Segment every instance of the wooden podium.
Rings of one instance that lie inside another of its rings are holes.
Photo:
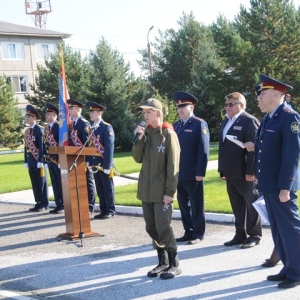
[[[61,147],[49,147],[49,153],[54,154],[58,154],[59,156],[61,175],[63,194],[64,207],[65,213],[66,233],[62,233],[58,235],[58,238],[71,240],[80,239],[79,233],[84,232],[84,237],[98,236],[99,234],[96,232],[91,231],[89,210],[86,179],[85,169],[86,167],[84,157],[86,155],[100,156],[99,155],[95,148],[90,148],[84,147],[77,160],[77,168],[73,167],[72,166],[81,149],[81,148],[70,146],[63,146]],[[76,173],[77,175],[78,197],[77,200],[76,181]],[[80,218],[81,220],[81,229],[80,226]]]

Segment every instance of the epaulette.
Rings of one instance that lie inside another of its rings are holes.
[[[82,119],[81,117],[82,121],[86,122],[84,123],[88,122],[88,120],[82,117]]]
[[[193,118],[201,122],[204,121],[204,120],[198,117]]]
[[[107,122],[103,121],[103,125],[104,124],[108,126],[111,126],[111,124]]]
[[[284,105],[283,110],[284,112],[289,113],[293,113],[294,111],[291,107],[285,106]]]

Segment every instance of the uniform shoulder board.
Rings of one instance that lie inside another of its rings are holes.
[[[286,106],[284,106],[283,109],[283,111],[287,113],[291,113],[295,111],[290,107]]]
[[[111,126],[111,124],[107,122],[103,121],[103,125],[104,124],[108,126]]]
[[[82,117],[82,121],[86,123],[88,122],[88,120]]]
[[[200,121],[200,122],[204,121],[204,120],[198,117],[196,117],[193,119]]]
[[[37,126],[42,130],[47,126],[43,126],[39,125]]]

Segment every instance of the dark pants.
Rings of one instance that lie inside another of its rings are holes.
[[[297,197],[296,192],[290,192],[290,200],[286,202],[280,202],[279,195],[279,191],[277,192],[263,193],[267,208],[274,243],[278,254],[284,266],[280,273],[286,274],[287,278],[295,280],[300,280],[300,219],[298,214]]]
[[[46,173],[44,177],[40,177],[40,169],[39,169],[35,167],[29,167],[28,169],[34,195],[35,201],[41,208],[47,208],[49,203],[48,192],[47,180]]]
[[[205,222],[204,197],[203,181],[198,181],[179,181],[177,188],[177,195],[181,216],[182,221],[185,232],[185,237],[192,238],[196,239],[197,238],[203,239],[204,236],[206,223]]]
[[[94,173],[94,176],[97,193],[100,201],[100,209],[102,213],[106,214],[111,213],[111,214],[115,214],[115,198],[114,183],[112,178],[109,178],[109,176],[103,172],[98,171],[97,173]]]
[[[52,185],[55,201],[56,206],[59,210],[60,209],[64,207],[63,200],[62,186],[60,169],[59,169],[57,165],[53,163],[48,163],[48,167]]]
[[[164,248],[169,252],[176,252],[177,250],[176,242],[171,224],[173,208],[171,204],[168,209],[169,210],[163,211],[164,202],[152,203],[147,203],[142,201],[143,214],[146,225],[146,231],[153,240],[153,246],[155,249]],[[157,246],[160,245],[161,247]]]
[[[230,201],[235,218],[236,238],[240,240],[246,240],[248,235],[255,237],[262,237],[262,232],[261,219],[258,213],[255,209],[252,204],[258,197],[253,193],[253,183],[245,180],[231,180],[227,179],[227,190]]]
[[[95,196],[95,185],[93,180],[93,176],[92,172],[91,172],[87,170],[86,172],[87,190],[88,195],[89,211],[92,212],[94,208],[96,194]]]

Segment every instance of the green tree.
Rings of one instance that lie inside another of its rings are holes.
[[[20,143],[22,136],[21,114],[17,109],[17,100],[14,96],[14,92],[12,86],[7,81],[6,76],[0,76],[0,143],[12,149],[20,145]]]
[[[40,111],[43,120],[44,120],[45,110],[45,103],[49,102],[58,107],[59,103],[58,96],[59,78],[61,63],[61,58],[60,53],[63,53],[68,89],[70,97],[79,101],[83,101],[86,93],[85,89],[87,84],[86,81],[86,75],[88,67],[86,60],[82,58],[80,52],[74,51],[63,43],[58,45],[56,54],[51,55],[51,59],[45,62],[46,67],[39,65],[38,68],[39,75],[35,80],[35,84],[29,85],[34,95],[26,95],[26,99]]]
[[[134,96],[138,91],[134,90],[139,88],[138,82],[135,79],[133,74],[129,71],[130,65],[125,63],[123,57],[116,51],[111,49],[111,48],[103,38],[99,42],[94,52],[90,52],[89,59],[89,77],[87,91],[87,98],[91,101],[99,103],[106,107],[103,117],[104,120],[112,124],[116,135],[115,144],[115,150],[126,150],[131,149],[134,124],[134,117],[131,112],[130,102],[130,98]]]

